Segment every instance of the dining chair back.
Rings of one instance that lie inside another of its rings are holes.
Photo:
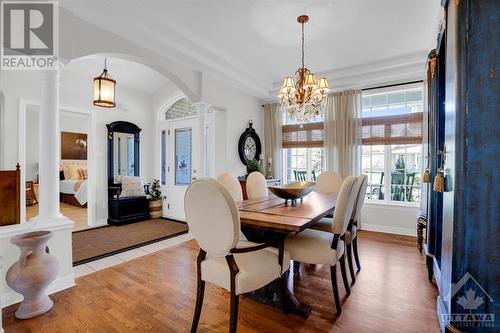
[[[352,209],[352,214],[351,219],[357,221],[359,221],[361,214],[361,209],[364,203],[366,195],[366,192],[368,180],[367,176],[364,174],[362,174],[357,177],[358,179],[356,187],[356,197],[353,210]]]
[[[336,172],[330,171],[323,171],[317,178],[315,189],[317,192],[326,193],[339,193],[343,182],[341,177]]]
[[[248,175],[246,184],[246,188],[248,199],[250,199],[267,196],[268,192],[267,183],[265,178],[262,173],[255,171]]]
[[[338,195],[334,212],[333,217],[332,230],[334,234],[343,235],[347,229],[350,219],[354,205],[356,197],[356,184],[358,180],[357,177],[352,176],[348,176],[343,182]]]
[[[233,175],[229,173],[222,173],[217,179],[230,193],[233,198],[236,202],[243,201],[243,197],[242,190],[241,186],[237,178]]]
[[[237,245],[239,240],[240,222],[238,208],[229,191],[221,184],[214,179],[208,178],[201,178],[190,185],[187,190],[185,196],[185,213],[190,232],[193,236],[201,248],[210,255],[217,257],[225,257]]]

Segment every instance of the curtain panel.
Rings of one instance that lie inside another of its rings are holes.
[[[263,109],[264,115],[264,165],[265,163],[264,174],[269,177],[277,178],[281,179],[282,175],[282,120],[281,111],[276,103],[264,105]],[[271,170],[268,172],[267,164],[271,158]]]
[[[335,171],[343,178],[352,175],[357,175],[360,173],[362,128],[361,124],[361,90],[350,90],[341,92],[333,93],[328,96],[328,103],[325,115],[324,130],[324,147],[326,155],[326,169]]]

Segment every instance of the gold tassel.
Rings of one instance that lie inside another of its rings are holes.
[[[433,187],[434,191],[439,192],[444,192],[445,183],[444,180],[444,173],[442,169],[438,169],[438,171],[434,179],[434,183]]]
[[[425,169],[423,176],[423,183],[430,183],[430,173],[429,169]]]

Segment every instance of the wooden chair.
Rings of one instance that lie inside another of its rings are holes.
[[[337,263],[340,263],[341,271],[345,289],[347,294],[350,295],[350,289],[347,277],[345,263],[345,252],[344,238],[350,219],[356,196],[356,189],[357,177],[349,176],[344,181],[341,187],[334,212],[331,232],[327,232],[313,229],[307,229],[295,235],[288,237],[285,241],[285,250],[289,253],[292,260],[310,264],[320,264],[330,266],[330,270],[333,293],[338,316],[341,312],[341,307],[337,283],[336,271]]]
[[[197,260],[197,296],[191,331],[196,332],[203,304],[205,282],[209,282],[230,291],[230,314],[229,333],[237,332],[237,324],[239,295],[262,288],[277,279],[281,279],[281,296],[283,308],[286,313],[287,305],[287,280],[289,265],[289,255],[284,252],[283,242],[279,246],[279,250],[271,248],[272,244],[258,244],[250,242],[240,242],[239,237],[240,223],[239,212],[235,202],[226,188],[214,179],[202,178],[192,183],[186,191],[185,200],[185,208],[187,223],[192,234],[200,247],[200,251]]]
[[[38,202],[35,190],[34,182],[32,181],[26,181],[26,206],[32,206],[38,204]]]
[[[246,188],[248,199],[251,199],[266,196],[268,195],[268,191],[267,184],[266,180],[262,173],[256,171],[249,174],[247,178],[246,184]]]
[[[0,171],[0,226],[16,224],[20,223],[20,174],[20,167],[18,163],[16,166],[16,170],[4,170]]]

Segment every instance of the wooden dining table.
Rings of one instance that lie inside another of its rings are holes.
[[[293,204],[273,195],[257,198],[245,200],[238,203],[242,231],[249,241],[260,243],[283,243],[286,237],[290,235],[299,233],[305,229],[314,222],[319,220],[332,212],[336,203],[337,195],[313,192],[303,198],[298,200]],[[311,307],[298,301],[293,292],[293,265],[290,270],[290,276],[287,293],[288,299],[288,310],[305,318],[309,316]],[[263,300],[267,303],[271,302]]]

